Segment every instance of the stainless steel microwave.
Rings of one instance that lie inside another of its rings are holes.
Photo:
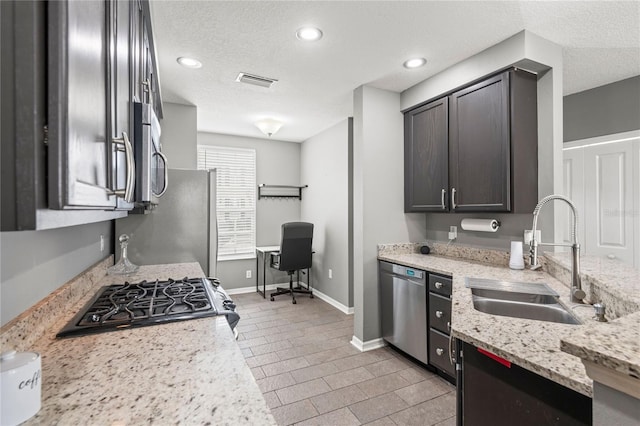
[[[160,140],[161,130],[159,122],[151,105],[137,102],[134,105],[134,146],[136,170],[135,199],[136,207],[152,208],[158,203],[158,199],[165,193],[168,185],[167,157],[161,152],[161,145]]]

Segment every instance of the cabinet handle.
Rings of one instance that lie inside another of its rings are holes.
[[[456,205],[455,198],[456,190],[457,189],[453,188],[451,190],[452,195],[451,196],[451,204],[453,209],[457,208],[456,207]]]
[[[443,314],[443,312],[438,310],[438,311],[435,312],[436,317],[438,318],[442,318]]]
[[[437,289],[441,289],[443,286],[444,285],[440,282],[437,282],[436,281],[435,286]]]
[[[441,191],[441,206],[444,211],[446,209],[445,202],[446,191],[447,190],[443,189]]]
[[[448,320],[447,324],[447,328],[450,333],[451,330],[451,324]]]
[[[455,358],[453,355],[453,336],[451,333],[449,336],[449,360],[451,365],[454,365],[455,363]]]
[[[135,165],[133,149],[126,132],[122,132],[122,138],[112,138],[113,144],[117,146],[117,151],[125,152],[127,169],[127,176],[125,189],[119,189],[113,190],[106,188],[105,189],[108,195],[115,195],[122,198],[129,203],[133,203],[133,193],[135,185]]]
[[[436,354],[439,356],[442,356],[444,352],[445,351],[441,348],[437,348],[436,350]]]
[[[153,154],[161,157],[164,163],[164,177],[163,188],[161,192],[157,194],[153,194],[157,197],[161,197],[166,191],[168,187],[168,162],[167,158],[162,152],[158,151]]]

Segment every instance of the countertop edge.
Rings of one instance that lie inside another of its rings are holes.
[[[535,337],[542,338],[547,334],[547,338],[553,340],[553,347],[542,346],[539,340],[532,343],[539,348],[527,350],[533,351],[536,358],[517,353],[519,334],[533,332],[537,322],[540,328],[563,330],[565,334],[568,327],[576,327],[562,324],[528,321],[514,318],[502,317],[477,312],[471,307],[465,305],[470,299],[464,303],[459,300],[461,286],[464,292],[464,277],[452,271],[460,271],[463,267],[478,270],[501,271],[518,276],[523,273],[510,270],[501,266],[462,259],[454,259],[438,256],[405,253],[405,254],[391,254],[378,256],[378,260],[386,261],[420,269],[425,269],[431,272],[452,276],[454,284],[452,299],[452,323],[451,328],[453,336],[490,351],[526,369],[592,398],[592,383],[586,374],[582,363],[574,356],[560,351],[560,337],[554,334],[550,336],[546,333]],[[456,310],[463,315],[467,312],[473,314],[475,318],[482,318],[486,323],[485,328],[490,330],[494,326],[500,327],[506,324],[510,326],[509,332],[516,336],[510,341],[508,333],[498,340],[495,334],[484,337],[482,329],[478,328],[471,333],[461,327],[456,321]],[[563,371],[548,361],[561,359],[561,367],[569,372]],[[514,332],[514,328],[521,324],[520,333]],[[557,283],[551,276],[545,277]]]

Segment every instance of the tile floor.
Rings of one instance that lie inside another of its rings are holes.
[[[241,316],[238,342],[249,366],[278,424],[323,425],[455,425],[455,387],[388,347],[361,353],[349,343],[353,334],[353,315],[346,315],[319,299],[301,295],[296,298],[298,303],[294,305],[287,296],[279,296],[273,303],[255,293],[233,295]]]

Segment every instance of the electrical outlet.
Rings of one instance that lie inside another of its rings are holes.
[[[450,226],[448,237],[449,240],[453,240],[457,238],[457,227],[455,226]]]
[[[525,230],[524,232],[524,236],[523,241],[524,239],[524,244],[530,245],[530,243],[532,239],[532,230]],[[541,231],[540,229],[536,229],[536,239],[539,243],[541,240]]]
[[[248,279],[252,278],[252,271],[250,270],[246,270],[246,278]]]
[[[100,235],[100,251],[103,252],[105,248],[104,235]]]
[[[328,272],[328,278],[331,279],[332,279],[332,274],[333,276],[332,271],[332,269],[329,269]]]

